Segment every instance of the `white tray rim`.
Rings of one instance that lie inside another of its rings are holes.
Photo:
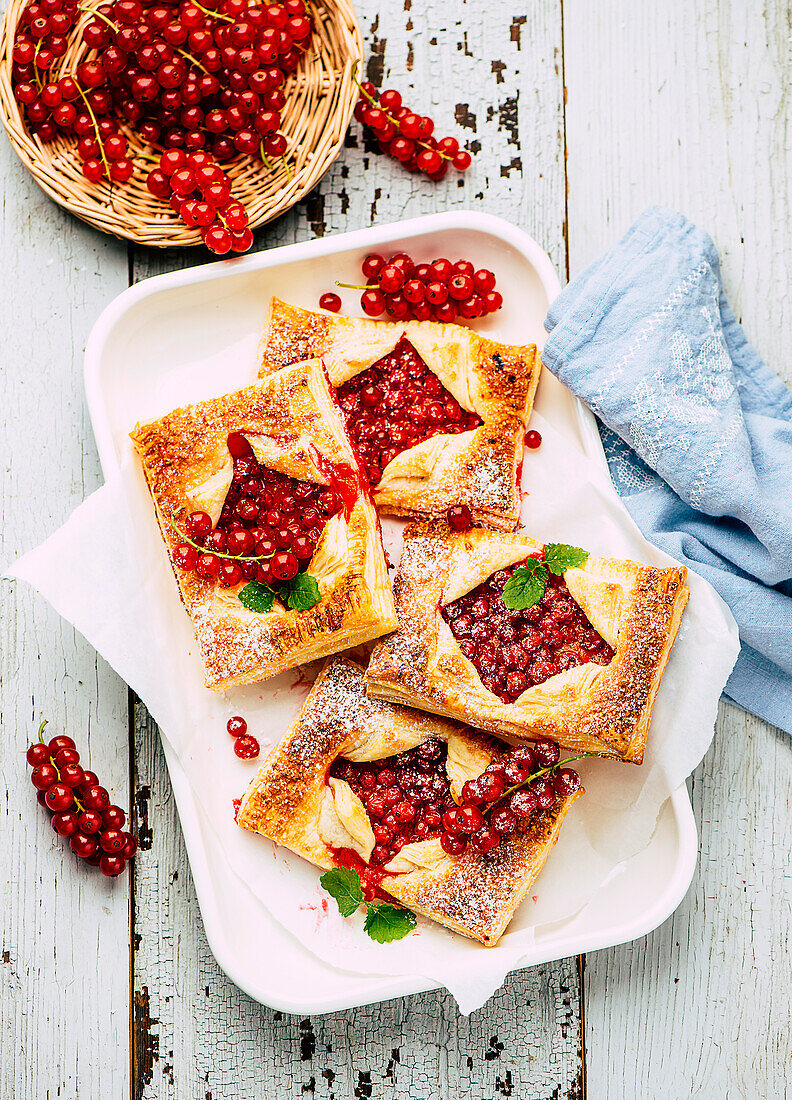
[[[130,309],[163,291],[218,280],[302,260],[313,259],[356,248],[374,249],[395,239],[456,230],[479,230],[517,248],[532,265],[551,302],[562,289],[550,257],[531,236],[502,218],[477,211],[455,210],[282,246],[235,259],[216,262],[154,276],[126,289],[108,304],[94,324],[85,347],[84,382],[88,410],[105,479],[120,468],[102,392],[102,351],[113,329]],[[365,997],[316,996],[310,1001],[288,998],[251,982],[229,950],[215,900],[206,850],[201,840],[200,814],[192,788],[177,756],[166,737],[160,734],[173,788],[208,944],[221,969],[246,994],[278,1011],[299,1014],[323,1014],[439,988],[440,984],[418,975],[368,976]],[[669,918],[685,897],[694,875],[698,853],[698,836],[687,786],[684,782],[668,799],[679,838],[677,863],[663,891],[639,918],[587,934],[580,931],[554,938],[549,953],[547,942],[535,946],[520,961],[516,970],[622,944],[646,935]],[[608,467],[593,414],[575,397],[574,403],[588,454],[610,481]]]

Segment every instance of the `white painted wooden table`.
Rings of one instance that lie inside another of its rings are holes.
[[[291,1098],[495,1098],[777,1098],[792,1094],[789,1030],[790,948],[789,818],[792,760],[790,738],[724,704],[714,745],[691,782],[702,847],[700,864],[687,900],[664,926],[640,942],[515,974],[484,1008],[465,1020],[447,994],[435,993],[311,1020],[280,1015],[247,999],[221,974],[206,945],[161,752],[144,710],[82,640],[29,592],[3,583],[0,766],[7,791],[0,809],[0,1100]],[[579,272],[651,202],[675,206],[709,230],[721,250],[727,290],[752,342],[790,380],[792,238],[789,69],[790,10],[783,0],[666,0],[656,3],[571,0],[357,0],[373,79],[391,81],[449,131],[460,130],[478,152],[468,175],[434,186],[363,150],[356,127],[339,162],[307,201],[257,237],[260,248],[454,206],[491,210],[522,225],[546,247],[564,278]],[[199,252],[154,254],[100,236],[51,205],[0,141],[4,188],[0,227],[3,424],[2,561],[43,540],[101,480],[81,390],[81,360],[86,333],[103,306],[132,280],[205,259]],[[134,802],[144,850],[132,877],[110,883],[68,857],[42,821],[21,755],[40,715],[73,734],[122,803]]]

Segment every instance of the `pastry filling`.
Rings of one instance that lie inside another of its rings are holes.
[[[451,792],[446,768],[447,744],[442,739],[434,738],[423,742],[413,749],[374,762],[354,763],[339,756],[331,765],[329,776],[346,781],[363,804],[371,821],[376,842],[369,861],[373,867],[380,867],[386,864],[407,844],[441,836],[443,813],[456,805]]]
[[[202,553],[186,544],[175,549],[174,559],[180,569],[193,570],[206,579],[217,580],[225,588],[255,579],[262,584],[275,585],[288,581],[307,569],[327,522],[345,508],[344,493],[333,488],[292,478],[259,463],[248,440],[241,433],[232,433],[227,440],[233,462],[233,475],[217,525],[212,529],[210,516],[203,512],[193,512],[185,519],[185,531]],[[260,560],[244,560],[258,555]]]
[[[542,683],[556,674],[589,662],[605,665],[612,660],[614,652],[592,625],[570,594],[563,577],[549,573],[545,592],[538,604],[523,610],[509,610],[503,604],[502,593],[505,583],[522,562],[496,572],[474,590],[442,608],[442,614],[462,652],[475,667],[483,685],[506,703],[514,703],[528,688]]]
[[[431,437],[442,434],[456,434],[476,429],[482,422],[476,413],[465,411],[428,367],[409,340],[403,336],[391,352],[338,388],[337,396],[344,415],[349,436],[357,450],[370,485],[378,485],[386,466],[400,453]]]

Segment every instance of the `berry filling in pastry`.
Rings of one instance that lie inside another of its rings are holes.
[[[196,572],[205,579],[217,579],[222,586],[231,587],[251,578],[270,585],[288,581],[307,568],[327,522],[342,510],[349,512],[344,483],[339,482],[336,489],[290,477],[261,465],[256,459],[250,443],[242,433],[230,433],[228,447],[233,460],[233,476],[216,528],[207,512],[195,511],[186,516],[182,525],[186,535],[205,549],[204,553],[187,543],[177,546],[173,558],[183,570]],[[259,556],[265,560],[237,560]]]
[[[461,433],[473,430],[483,423],[478,415],[463,408],[428,367],[409,340],[403,336],[392,351],[338,387],[337,396],[346,421],[347,431],[360,456],[361,463],[370,485],[377,486],[384,469],[398,454],[436,435]]]
[[[408,843],[432,839],[441,835],[444,812],[456,806],[452,793],[446,768],[448,750],[446,742],[439,738],[430,738],[413,749],[369,763],[357,763],[338,757],[330,768],[329,777],[346,781],[363,804],[371,822],[376,843],[368,862],[376,868],[385,865]]]
[[[475,589],[442,608],[442,614],[462,652],[474,666],[485,688],[497,695],[503,703],[512,703],[530,687],[540,684],[559,673],[590,662],[606,666],[613,659],[614,651],[594,628],[571,595],[563,577],[549,572],[544,594],[538,603],[524,610],[510,610],[504,605],[502,594],[504,586],[522,561],[493,574]],[[533,559],[542,560],[542,555],[534,554]]]

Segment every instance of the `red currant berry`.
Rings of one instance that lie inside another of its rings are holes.
[[[375,317],[379,316],[385,311],[386,305],[386,301],[384,295],[378,290],[365,290],[361,296],[361,305],[365,313],[369,316]]]
[[[533,751],[536,763],[542,768],[552,766],[558,763],[560,754],[558,745],[545,737],[536,741],[533,746]]]
[[[70,837],[76,833],[78,828],[78,816],[74,811],[56,812],[51,819],[51,826],[59,836],[66,837]]]
[[[76,832],[71,836],[70,843],[70,847],[75,854],[82,858],[87,858],[93,855],[97,848],[97,842],[95,837],[86,835],[80,832]]]
[[[105,788],[99,785],[93,785],[84,790],[82,800],[86,810],[104,811],[110,804],[109,794]]]
[[[76,747],[73,739],[67,735],[57,735],[50,740],[48,745],[49,753],[54,758],[60,750],[66,748],[74,749]]]
[[[120,854],[127,860],[132,859],[136,854],[138,847],[138,843],[136,838],[128,832],[124,832],[125,844],[124,848]]]
[[[125,845],[125,836],[120,830],[112,829],[106,829],[100,834],[99,843],[103,851],[110,853],[120,853]]]
[[[60,782],[70,788],[76,788],[82,785],[84,777],[84,772],[82,767],[78,764],[67,764],[60,769]]]
[[[490,313],[495,312],[501,308],[503,304],[503,299],[501,294],[497,291],[493,291],[483,295],[483,304],[485,312]]]
[[[110,854],[106,853],[101,856],[98,864],[101,871],[106,877],[115,877],[121,874],[125,870],[126,862],[121,854]]]
[[[69,764],[78,764],[80,759],[78,751],[74,748],[64,747],[55,754],[54,763],[57,768],[62,768]]]
[[[430,266],[431,272],[431,279],[442,283],[446,283],[452,275],[454,269],[452,263],[446,258],[442,257],[433,261]]]
[[[483,825],[484,819],[482,812],[475,806],[470,805],[461,807],[459,810],[457,819],[459,831],[467,834],[471,834],[477,831]]]
[[[473,280],[469,275],[463,274],[454,274],[448,282],[448,293],[450,297],[457,301],[461,301],[468,298],[473,293]]]
[[[101,813],[95,810],[86,810],[78,815],[78,827],[81,832],[87,835],[98,833],[103,826],[103,818]]]
[[[335,313],[339,312],[342,306],[342,301],[339,295],[329,292],[323,294],[319,300],[319,304],[320,308]]]
[[[58,782],[51,786],[46,792],[45,803],[50,810],[57,812],[68,810],[74,803],[74,798],[73,793],[70,787],[64,783]]]
[[[124,812],[121,808],[115,805],[110,805],[102,814],[102,822],[104,827],[108,829],[119,830],[123,829],[126,819]]]
[[[27,750],[26,757],[27,761],[33,768],[49,762],[50,758],[50,754],[48,746],[43,743],[37,742],[30,745]]]
[[[491,826],[485,824],[475,833],[470,837],[470,844],[474,851],[479,854],[483,855],[490,851],[499,845],[501,837]]]
[[[509,800],[509,806],[513,813],[522,818],[527,818],[533,815],[538,808],[539,804],[532,788],[515,791],[511,796]]]
[[[467,844],[467,838],[458,834],[443,833],[440,838],[440,842],[441,846],[446,853],[453,856],[460,855],[465,851]]]
[[[235,738],[243,736],[247,733],[247,722],[242,716],[232,716],[227,723],[227,731],[231,736]]]
[[[460,171],[464,171],[469,168],[472,160],[471,155],[467,150],[461,150],[453,157],[453,167]]]
[[[212,529],[212,521],[210,516],[206,513],[202,511],[193,511],[186,518],[184,525],[187,534],[193,539],[198,540],[204,538]]]
[[[517,817],[509,807],[505,806],[498,806],[492,810],[489,816],[489,822],[492,828],[502,836],[507,836],[512,834],[515,830],[517,826]]]
[[[580,790],[581,782],[578,774],[574,769],[564,768],[558,771],[555,776],[553,782],[554,789],[558,798],[563,798]]]
[[[380,273],[385,265],[385,260],[383,256],[374,253],[366,256],[362,263],[362,272],[366,279],[375,279]]]
[[[49,791],[52,787],[58,783],[58,774],[54,766],[45,763],[34,768],[31,774],[31,782],[38,791]]]
[[[80,789],[84,791],[87,787],[99,784],[98,776],[93,772],[89,770],[84,770],[84,778]]]
[[[241,759],[253,759],[259,756],[260,748],[259,743],[256,738],[250,735],[245,735],[237,738],[234,745],[235,754]]]
[[[382,269],[379,278],[379,284],[382,291],[388,294],[394,294],[401,290],[405,281],[404,272],[400,265],[388,264]]]
[[[472,526],[472,515],[468,506],[464,505],[454,505],[447,510],[446,517],[447,523],[452,530],[457,531],[466,530]]]
[[[195,548],[185,542],[176,547],[173,552],[173,560],[175,565],[180,569],[187,571],[193,571],[196,566],[198,558],[198,552]]]
[[[530,449],[537,449],[541,446],[542,440],[541,434],[535,430],[531,430],[526,433],[525,441],[526,446]]]

